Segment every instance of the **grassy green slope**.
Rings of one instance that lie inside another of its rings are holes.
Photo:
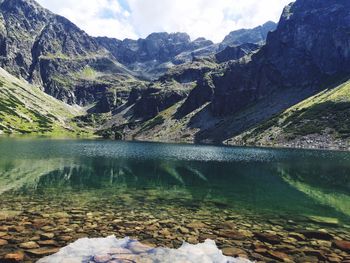
[[[88,134],[90,131],[83,131],[76,126],[72,119],[74,117],[82,114],[83,110],[78,108],[69,106],[51,97],[36,87],[31,85],[24,81],[16,78],[0,68],[0,133],[11,134],[42,134],[56,136],[77,135]]]
[[[349,148],[350,132],[350,80],[335,88],[326,90],[316,95],[305,100],[255,128],[248,131],[234,138],[232,142],[242,144],[252,144],[290,146],[311,146],[315,148]]]

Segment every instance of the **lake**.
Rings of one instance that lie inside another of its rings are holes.
[[[84,237],[106,237],[112,235],[122,238],[127,236],[138,240],[147,245],[178,248],[184,241],[195,244],[211,238],[226,255],[244,257],[254,260],[266,262],[284,261],[288,262],[345,262],[350,259],[349,247],[350,233],[350,152],[315,151],[282,149],[243,148],[148,143],[83,140],[17,139],[0,138],[0,258],[10,253],[22,253],[29,262],[57,252],[59,248]]]

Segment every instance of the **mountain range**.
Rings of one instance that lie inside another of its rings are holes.
[[[230,32],[220,44],[203,38],[193,40],[185,33],[154,33],[143,39],[133,40],[129,39],[121,40],[104,37],[91,37],[68,20],[45,9],[33,0],[1,0],[0,5],[0,99],[0,133],[63,134],[86,136],[95,135],[119,139],[208,143],[329,148],[349,149],[350,123],[347,117],[350,112],[349,80],[350,72],[350,2],[346,0],[297,0],[285,7],[278,24],[268,22],[256,28]]]

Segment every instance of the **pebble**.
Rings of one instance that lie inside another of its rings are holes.
[[[27,242],[19,244],[19,247],[25,249],[32,249],[39,248],[39,246],[36,242],[32,241],[28,242]]]
[[[273,251],[268,251],[267,253],[267,257],[268,256],[276,260],[278,260],[284,262],[293,262],[290,257],[286,254],[281,252]]]
[[[231,230],[223,230],[218,233],[219,236],[230,239],[238,240],[242,240],[246,239],[246,236],[241,233],[237,231]]]
[[[55,233],[42,233],[41,235],[40,233],[40,238],[43,240],[48,240],[53,239],[55,235],[53,234]]]
[[[300,231],[299,233],[304,235],[305,237],[310,238],[318,239],[323,240],[329,240],[327,241],[333,240],[333,236],[327,232],[325,231],[320,231],[306,230],[304,231]]]
[[[0,247],[8,244],[8,241],[3,239],[0,239]]]
[[[22,262],[24,259],[24,254],[21,252],[13,252],[15,253],[10,253],[5,255],[4,258],[5,260],[9,261]]]
[[[206,226],[206,224],[199,222],[192,222],[188,224],[187,225],[186,227],[188,228],[197,229],[205,228]]]
[[[238,248],[230,247],[226,247],[222,249],[223,254],[227,256],[234,257],[238,257],[240,255],[246,255],[246,252],[243,250]]]
[[[257,239],[261,241],[270,243],[271,244],[277,244],[281,243],[281,238],[276,235],[271,234],[267,233],[255,233],[254,235]]]
[[[340,249],[346,252],[350,252],[350,241],[337,240],[333,242],[333,243],[335,247]]]

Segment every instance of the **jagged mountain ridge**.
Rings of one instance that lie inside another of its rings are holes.
[[[56,15],[42,7],[33,0],[3,0],[0,4],[0,66],[16,76],[22,77],[32,83],[42,86],[45,92],[57,98],[70,104],[88,105],[96,102],[100,105],[108,103],[108,107],[100,107],[94,110],[109,111],[126,101],[131,88],[144,85],[143,79],[155,79],[175,65],[189,62],[196,55],[211,55],[215,53],[217,47],[210,41],[202,38],[192,41],[186,33],[153,33],[145,39],[133,40],[127,39],[123,41],[105,38],[96,38],[89,36],[66,18]]]
[[[185,33],[153,33],[144,39],[133,40],[129,39],[122,40],[104,37],[96,37],[97,42],[107,49],[115,56],[118,61],[127,66],[130,70],[138,72],[146,78],[153,79],[158,77],[167,72],[168,69],[177,65],[191,62],[194,57],[202,58],[210,56],[224,50],[225,48],[234,46],[234,47],[249,43],[259,46],[263,45],[266,39],[268,32],[276,29],[277,24],[271,21],[252,29],[244,29],[231,32],[222,43],[215,44],[211,41],[204,38],[199,38],[191,42],[190,36]]]

